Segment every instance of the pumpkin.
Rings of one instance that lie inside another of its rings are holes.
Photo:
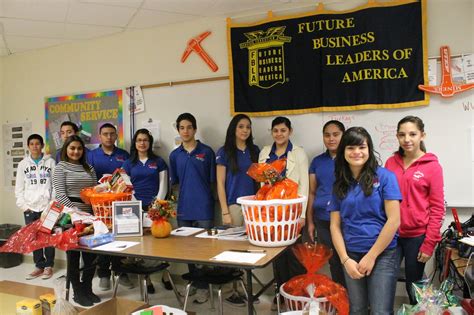
[[[171,224],[165,219],[160,219],[162,220],[154,220],[151,226],[151,233],[154,237],[159,238],[165,238],[169,236],[171,232],[172,228]]]

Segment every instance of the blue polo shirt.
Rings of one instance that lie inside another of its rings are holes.
[[[56,151],[55,158],[56,163],[59,163],[61,160],[61,152],[62,148],[61,148]],[[91,151],[91,150],[86,147],[85,148],[86,159],[89,164],[92,164],[89,161],[89,155]],[[101,178],[99,177],[98,177],[99,179]]]
[[[159,173],[168,170],[167,165],[161,157],[155,157],[157,158],[147,160],[144,164],[140,161],[134,163],[129,159],[124,162],[122,167],[130,177],[134,188],[134,194],[135,198],[142,201],[142,206],[146,209],[148,205],[150,205],[153,199],[157,194],[159,190]]]
[[[101,146],[89,152],[87,157],[88,163],[92,165],[96,172],[98,180],[105,174],[112,174],[117,168],[121,168],[123,164],[129,157],[128,152],[115,146],[113,152],[109,155],[104,152],[102,146]]]
[[[277,156],[275,152],[276,150],[276,145],[277,144],[273,143],[268,159],[266,161],[266,163],[270,163],[276,160],[287,158],[288,152],[292,151],[293,147],[291,141],[289,141],[286,149],[285,153],[280,156]],[[281,175],[284,176],[286,175],[286,166]]]
[[[330,213],[327,209],[327,206],[332,197],[333,186],[335,179],[335,163],[328,151],[326,151],[313,159],[309,168],[309,174],[315,174],[317,185],[316,194],[312,206],[314,211],[313,220],[319,220],[330,221]]]
[[[374,180],[372,195],[366,197],[359,184],[355,182],[351,185],[345,198],[341,200],[334,193],[327,210],[340,212],[342,232],[347,250],[352,252],[363,253],[368,252],[375,242],[387,220],[384,205],[384,200],[402,200],[396,177],[392,172],[382,167],[377,167],[377,176]],[[396,246],[398,235],[397,233],[386,249],[394,249]]]
[[[251,177],[247,175],[247,170],[253,162],[251,161],[250,150],[246,149],[244,151],[237,149],[237,157],[238,171],[234,174],[232,172],[230,163],[225,152],[224,147],[222,147],[217,151],[216,160],[216,164],[221,165],[226,167],[226,177],[225,186],[227,201],[228,205],[236,204],[236,198],[243,196],[254,195],[256,191],[256,183]],[[260,150],[257,146],[253,146],[258,156]]]
[[[171,152],[170,157],[170,175],[172,185],[179,184],[178,211],[178,220],[213,220],[214,216],[214,202],[211,189],[211,185],[215,180],[215,155],[212,149],[208,146],[198,141],[195,149],[191,152],[187,152],[182,145]]]

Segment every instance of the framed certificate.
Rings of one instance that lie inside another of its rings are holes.
[[[142,228],[142,202],[138,200],[139,201],[116,201],[112,203],[113,228],[112,229],[114,236],[118,237],[135,236],[142,236],[143,233]]]

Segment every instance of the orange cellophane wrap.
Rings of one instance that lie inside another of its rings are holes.
[[[338,314],[344,315],[349,314],[349,303],[347,293],[343,286],[334,282],[328,277],[324,275],[316,273],[323,265],[327,263],[332,254],[331,250],[325,246],[320,244],[297,244],[292,247],[294,254],[306,269],[307,273],[303,275],[295,276],[284,284],[284,289],[289,295],[298,296],[310,297],[306,289],[310,284],[314,284],[316,288],[314,297],[325,297],[337,310]]]
[[[79,247],[78,246],[78,240],[77,231],[72,228],[63,232],[60,234],[51,234],[39,231],[42,223],[40,219],[39,219],[25,226],[10,236],[4,245],[0,248],[0,252],[10,252],[27,254],[39,249],[52,246],[65,251]]]
[[[281,173],[282,173],[286,166],[286,159],[279,159],[281,160],[276,160],[270,164],[266,163],[253,163],[249,168],[247,172],[248,175],[258,182],[271,182],[275,178],[279,177]]]

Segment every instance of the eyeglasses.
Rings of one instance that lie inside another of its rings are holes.
[[[139,143],[147,143],[150,141],[147,139],[138,139],[134,142]]]

